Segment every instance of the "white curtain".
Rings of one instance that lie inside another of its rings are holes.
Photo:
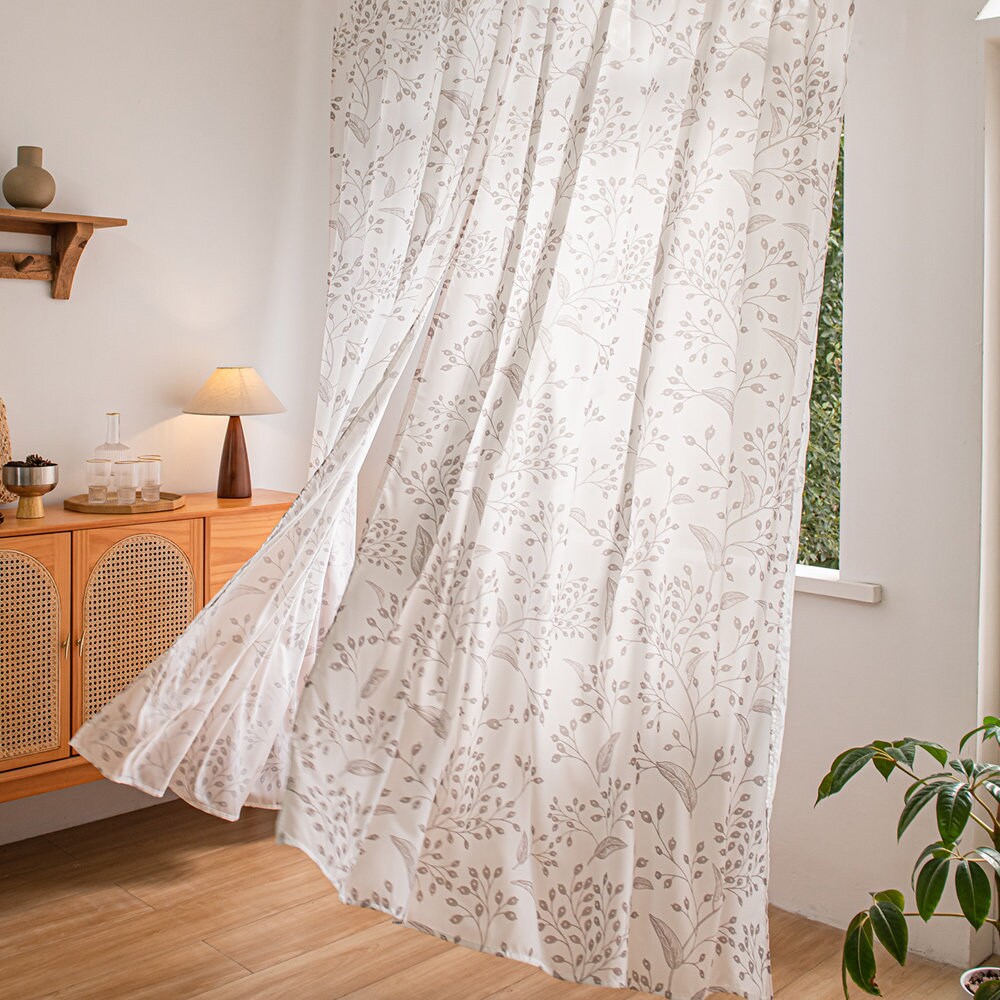
[[[112,777],[160,793],[168,786],[201,808],[233,818],[244,803],[281,805],[280,838],[309,852],[349,901],[382,908],[413,925],[474,947],[530,961],[570,980],[634,987],[686,1000],[722,990],[755,999],[771,996],[766,916],[768,821],[782,725],[792,589],[814,343],[839,136],[851,0],[359,0],[344,14],[334,50],[332,269],[314,475],[263,550],[201,614],[183,639],[75,737],[74,745]],[[348,581],[354,480],[388,394],[414,349],[424,353],[405,422]]]

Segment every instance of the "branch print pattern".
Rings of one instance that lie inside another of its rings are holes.
[[[771,996],[766,916],[768,825],[784,709],[791,593],[816,324],[839,139],[851,0],[357,0],[344,10],[333,53],[331,277],[311,480],[263,550],[201,615],[181,641],[75,737],[75,745],[109,775],[155,791],[169,787],[203,808],[232,818],[246,802],[281,806],[280,837],[308,851],[347,898],[459,943],[532,962],[565,979],[639,989],[682,1000],[728,991],[753,1000]],[[390,392],[415,351],[421,355],[418,377],[374,513],[352,565],[347,550],[354,478]]]

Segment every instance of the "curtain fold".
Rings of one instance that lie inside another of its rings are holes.
[[[469,946],[530,961],[566,979],[646,990],[685,1000],[724,990],[755,1000],[771,995],[766,913],[768,827],[783,718],[793,577],[816,328],[841,122],[851,0],[359,0],[344,10],[334,49],[330,292],[311,472],[306,488],[263,548],[161,659],[74,737],[73,745],[111,777],[161,794],[168,786],[201,808],[233,819],[244,804],[281,805],[278,836],[310,853],[347,899]],[[353,557],[354,480],[393,386],[415,350],[424,356],[374,514]]]
[[[478,102],[497,44],[500,16],[493,3],[478,3],[458,30],[440,3],[418,3],[387,10],[365,2],[343,11],[335,38],[331,110],[332,148],[331,265],[311,475],[306,487],[256,556],[212,600],[173,647],[141,673],[134,683],[73,735],[72,745],[111,778],[161,796],[168,788],[198,808],[234,820],[245,804],[277,808],[281,802],[291,729],[301,688],[314,662],[317,647],[338,608],[353,560],[356,478],[393,389],[424,334],[477,187],[476,120],[443,114],[464,82],[468,100]],[[450,65],[440,58],[449,45],[459,46],[462,54]],[[375,182],[382,171],[393,183]]]

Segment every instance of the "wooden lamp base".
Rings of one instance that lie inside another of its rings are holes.
[[[222,452],[217,489],[217,496],[221,499],[235,499],[250,498],[252,494],[251,477],[246,444],[239,416],[230,416]]]

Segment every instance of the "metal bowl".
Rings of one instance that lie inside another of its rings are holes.
[[[4,465],[0,471],[3,485],[12,493],[19,497],[16,517],[20,519],[39,518],[45,516],[41,497],[55,488],[58,482],[58,465],[46,466],[14,466]]]

